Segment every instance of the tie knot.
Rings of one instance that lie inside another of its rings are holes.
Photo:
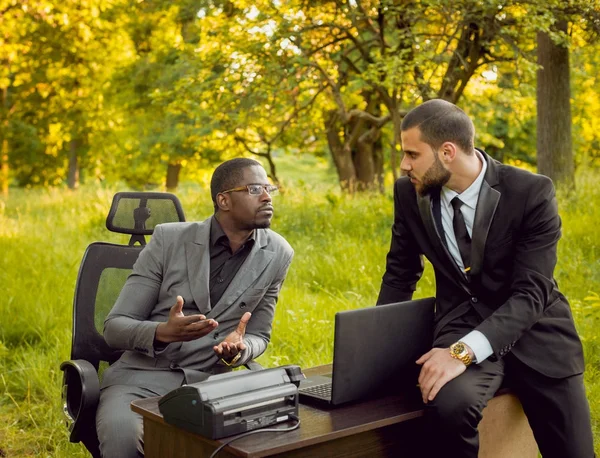
[[[455,212],[459,211],[463,203],[459,198],[458,195],[451,200],[451,203]]]

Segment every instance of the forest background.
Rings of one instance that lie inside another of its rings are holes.
[[[0,394],[0,456],[85,456],[81,446],[69,444],[61,418],[59,362],[69,358],[72,296],[78,267],[85,246],[95,240],[126,241],[102,228],[113,193],[124,189],[171,190],[182,199],[188,220],[204,219],[212,213],[207,187],[212,169],[222,160],[242,155],[258,158],[283,192],[277,199],[274,226],[296,249],[296,257],[278,304],[272,345],[260,361],[268,366],[292,362],[307,367],[331,361],[332,315],[339,310],[372,305],[376,298],[389,244],[392,219],[391,183],[400,173],[399,127],[404,114],[422,101],[438,97],[457,103],[473,118],[477,131],[476,144],[499,160],[552,176],[557,186],[564,231],[556,277],[571,303],[587,357],[586,379],[597,445],[600,414],[597,322],[600,311],[600,269],[598,260],[600,209],[600,78],[600,1],[430,0],[407,2],[396,0],[303,1],[153,0],[0,0]],[[434,295],[434,281],[429,265],[416,296]]]

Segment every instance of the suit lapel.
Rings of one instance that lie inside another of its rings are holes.
[[[433,200],[430,195],[423,196],[417,195],[419,211],[427,233],[428,237],[432,244],[436,253],[442,257],[445,255],[445,251],[441,238],[443,236],[437,228],[432,210]]]
[[[185,248],[188,276],[190,286],[193,299],[201,313],[207,314],[211,309],[209,289],[210,261],[209,245],[210,241],[210,219],[200,225],[196,238],[193,242],[187,242]]]
[[[440,270],[445,272],[446,276],[457,279],[464,288],[469,292],[469,285],[465,277],[458,267],[442,241],[442,237],[446,237],[437,228],[432,210],[434,198],[439,200],[439,194],[432,199],[429,195],[423,196],[417,195],[418,205],[421,218],[424,224],[427,235],[433,247],[436,254],[442,261],[435,266]],[[440,216],[440,226],[441,224],[441,214]]]
[[[481,271],[485,247],[489,230],[497,208],[501,195],[499,191],[493,188],[498,184],[497,169],[497,163],[482,151],[480,151],[487,162],[487,170],[480,191],[473,225],[471,249],[471,276],[477,276]]]
[[[266,231],[257,229],[256,232],[254,245],[247,258],[219,301],[213,308],[210,313],[211,318],[216,318],[233,304],[257,279],[263,272],[273,259],[275,253],[267,249],[268,243],[268,236]]]
[[[441,203],[440,194],[439,192],[431,198],[431,209],[434,222],[437,230],[437,234],[443,243],[444,247],[447,248],[447,242],[444,231],[443,226],[441,211]]]

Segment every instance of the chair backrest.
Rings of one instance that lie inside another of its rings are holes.
[[[112,363],[118,359],[122,352],[109,348],[102,335],[104,320],[114,304],[141,251],[145,245],[145,236],[151,235],[156,225],[160,223],[186,221],[180,201],[175,195],[167,193],[133,192],[124,192],[115,194],[105,226],[111,231],[131,235],[129,244],[123,245],[101,242],[94,242],[88,246],[82,260],[76,284],[73,311],[73,332],[71,352],[71,359],[86,359],[98,369],[101,361]]]

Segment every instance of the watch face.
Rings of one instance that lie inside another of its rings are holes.
[[[453,353],[458,355],[464,352],[465,351],[465,347],[463,343],[459,342],[453,345]]]
[[[472,359],[467,350],[465,344],[459,341],[451,345],[450,348],[451,355],[452,357],[461,361],[467,366],[468,366],[472,363]]]

